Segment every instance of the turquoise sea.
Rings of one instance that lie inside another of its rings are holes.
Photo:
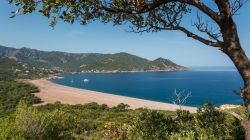
[[[241,98],[234,92],[238,90],[243,86],[243,82],[237,71],[233,68],[195,68],[189,71],[167,72],[141,72],[113,73],[87,73],[75,74],[67,73],[59,75],[65,78],[61,79],[53,80],[53,82],[59,84],[79,88],[91,90],[132,97],[156,101],[172,103],[171,102],[172,97],[175,90],[180,91],[185,90],[187,94],[187,92],[191,92],[191,97],[187,99],[186,105],[200,107],[206,102],[212,102],[216,105],[227,104],[237,104],[242,103]]]

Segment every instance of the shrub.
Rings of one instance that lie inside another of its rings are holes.
[[[0,139],[3,140],[7,140],[11,139],[16,140],[25,140],[27,137],[26,138],[25,134],[22,129],[21,129],[16,125],[14,116],[9,116],[5,118],[0,118]]]
[[[123,112],[128,110],[130,106],[127,104],[122,103],[118,104],[119,105],[112,107],[114,108],[110,108],[114,111],[119,112]]]
[[[157,111],[144,109],[138,110],[130,110],[117,112],[110,108],[103,110],[99,108],[103,105],[92,104],[84,105],[65,105],[59,103],[36,107],[30,106],[23,102],[20,102],[15,113],[4,118],[0,118],[0,139],[49,139],[90,139],[123,140],[127,139],[136,140],[161,140],[165,139],[176,140],[180,140],[184,139],[191,140],[224,139],[235,139],[239,140],[244,139],[244,131],[237,119],[230,115],[225,114],[217,110],[210,104],[205,105],[205,107],[199,110],[196,114],[192,114],[188,111],[178,110],[174,116],[164,111]]]
[[[164,114],[157,111],[151,110],[149,110],[145,109],[147,110],[142,110],[133,122],[129,131],[129,136],[131,139],[146,140],[152,140],[152,139],[156,140],[160,140],[167,139],[168,133],[176,131],[177,126],[176,125],[173,119],[164,115]]]
[[[74,127],[75,121],[73,117],[71,115],[59,110],[57,110],[50,112],[45,113],[39,112],[36,108],[32,107],[28,107],[22,100],[18,106],[16,113],[16,119],[15,117],[16,126],[24,132],[25,136],[30,138],[33,139],[66,139],[73,138],[72,131]]]
[[[214,105],[212,103],[208,103],[204,105],[204,107],[198,110],[196,115],[195,116],[195,125],[196,127],[205,131],[207,131],[203,133],[208,133],[212,134],[218,139],[244,139],[244,134],[245,136],[244,130],[241,126],[239,120],[238,120],[234,117],[225,113],[215,109]]]
[[[169,139],[173,140],[178,139],[182,140],[183,139],[193,140],[193,139],[197,140],[218,139],[235,139],[239,140],[244,139],[244,130],[237,119],[230,115],[228,115],[215,109],[213,105],[209,103],[210,104],[205,104],[203,108],[199,109],[196,114],[190,114],[190,112],[182,110],[178,110],[174,118],[169,117],[158,111],[146,110],[142,110],[138,115],[133,121],[130,128],[129,133],[129,139],[149,140],[153,139],[156,140]]]
[[[17,82],[13,81],[5,82],[1,82],[0,80],[0,117],[5,116],[15,111],[15,109],[18,103],[22,100],[29,104],[33,104],[41,102],[41,100],[33,95],[32,93],[40,91],[38,89],[38,88],[33,85],[25,83]]]

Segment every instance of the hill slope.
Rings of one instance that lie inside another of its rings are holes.
[[[178,65],[167,59],[159,58],[153,61],[148,60],[137,56],[126,53],[107,54],[89,53],[77,53],[55,52],[56,51],[50,52],[43,51],[27,48],[21,48],[19,49],[1,46],[0,47],[0,58],[4,58],[13,59],[19,62],[26,63],[32,66],[40,68],[56,69],[65,71],[70,72],[68,71],[81,72],[79,71],[88,72],[98,72],[103,71],[101,72],[112,71],[166,71],[185,70],[186,68],[182,66]]]

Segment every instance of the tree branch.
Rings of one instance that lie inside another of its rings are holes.
[[[218,14],[198,0],[159,0],[151,4],[146,4],[144,5],[139,9],[135,11],[129,10],[120,9],[118,8],[114,9],[107,7],[103,5],[102,4],[101,8],[109,12],[123,12],[129,14],[138,14],[145,13],[151,11],[160,6],[171,2],[177,2],[185,4],[188,4],[193,6],[197,8],[203,12],[215,21],[215,22],[220,23],[220,16]]]
[[[219,42],[214,42],[203,38],[195,34],[183,27],[179,26],[178,28],[177,26],[177,30],[179,30],[185,33],[186,35],[187,33],[187,36],[199,41],[209,46],[219,47],[223,47],[223,43]]]
[[[181,26],[169,27],[160,27],[152,25],[149,26],[153,26],[151,27],[155,28],[159,30],[177,30],[181,31],[187,35],[187,37],[190,37],[203,43],[204,44],[209,45],[207,46],[218,47],[223,47],[223,43],[221,42],[214,42],[206,39],[193,33],[185,28]]]
[[[233,1],[230,5],[231,5],[231,14],[232,16],[236,14],[243,6],[245,3],[249,1],[250,0],[237,0]]]
[[[212,25],[209,26],[209,21],[204,22],[203,20],[202,22],[202,18],[197,12],[197,22],[196,22],[193,24],[192,25],[196,27],[198,31],[203,32],[201,33],[206,33],[209,37],[209,38],[218,42],[222,42],[218,39],[221,37],[221,33],[219,32],[216,33],[216,30],[213,29]]]
[[[219,24],[221,21],[220,17],[217,13],[207,6],[201,2],[199,1],[201,0],[173,0],[175,1],[182,2],[180,3],[185,3],[191,5],[192,5],[197,8],[203,12],[216,22]]]

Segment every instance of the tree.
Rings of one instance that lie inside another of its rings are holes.
[[[185,105],[185,104],[187,100],[187,99],[191,97],[191,92],[187,92],[186,90],[178,91],[175,89],[174,91],[174,95],[172,96],[172,100],[171,100],[173,104],[178,105],[179,106],[179,110],[182,110],[182,106]],[[188,93],[185,93],[186,92]]]
[[[213,0],[209,1],[216,5],[216,9],[206,4],[204,0],[127,0],[8,0],[10,4],[14,4],[17,6],[17,10],[13,14],[12,18],[17,15],[31,13],[36,10],[51,20],[51,26],[54,27],[59,19],[70,23],[79,22],[84,25],[93,21],[98,20],[105,23],[110,22],[114,23],[114,25],[121,25],[119,24],[129,23],[132,31],[137,33],[146,32],[156,32],[164,30],[177,30],[182,32],[188,36],[209,46],[217,48],[227,55],[233,62],[243,79],[244,83],[244,87],[241,91],[241,96],[243,99],[246,106],[250,109],[250,62],[241,46],[237,31],[237,27],[234,21],[233,17],[241,7],[245,4],[247,0]],[[182,26],[182,19],[186,17],[186,15],[196,9],[198,11],[197,16],[197,21],[191,24],[196,28],[196,33],[186,27]],[[207,16],[206,21],[202,20],[202,16]]]

